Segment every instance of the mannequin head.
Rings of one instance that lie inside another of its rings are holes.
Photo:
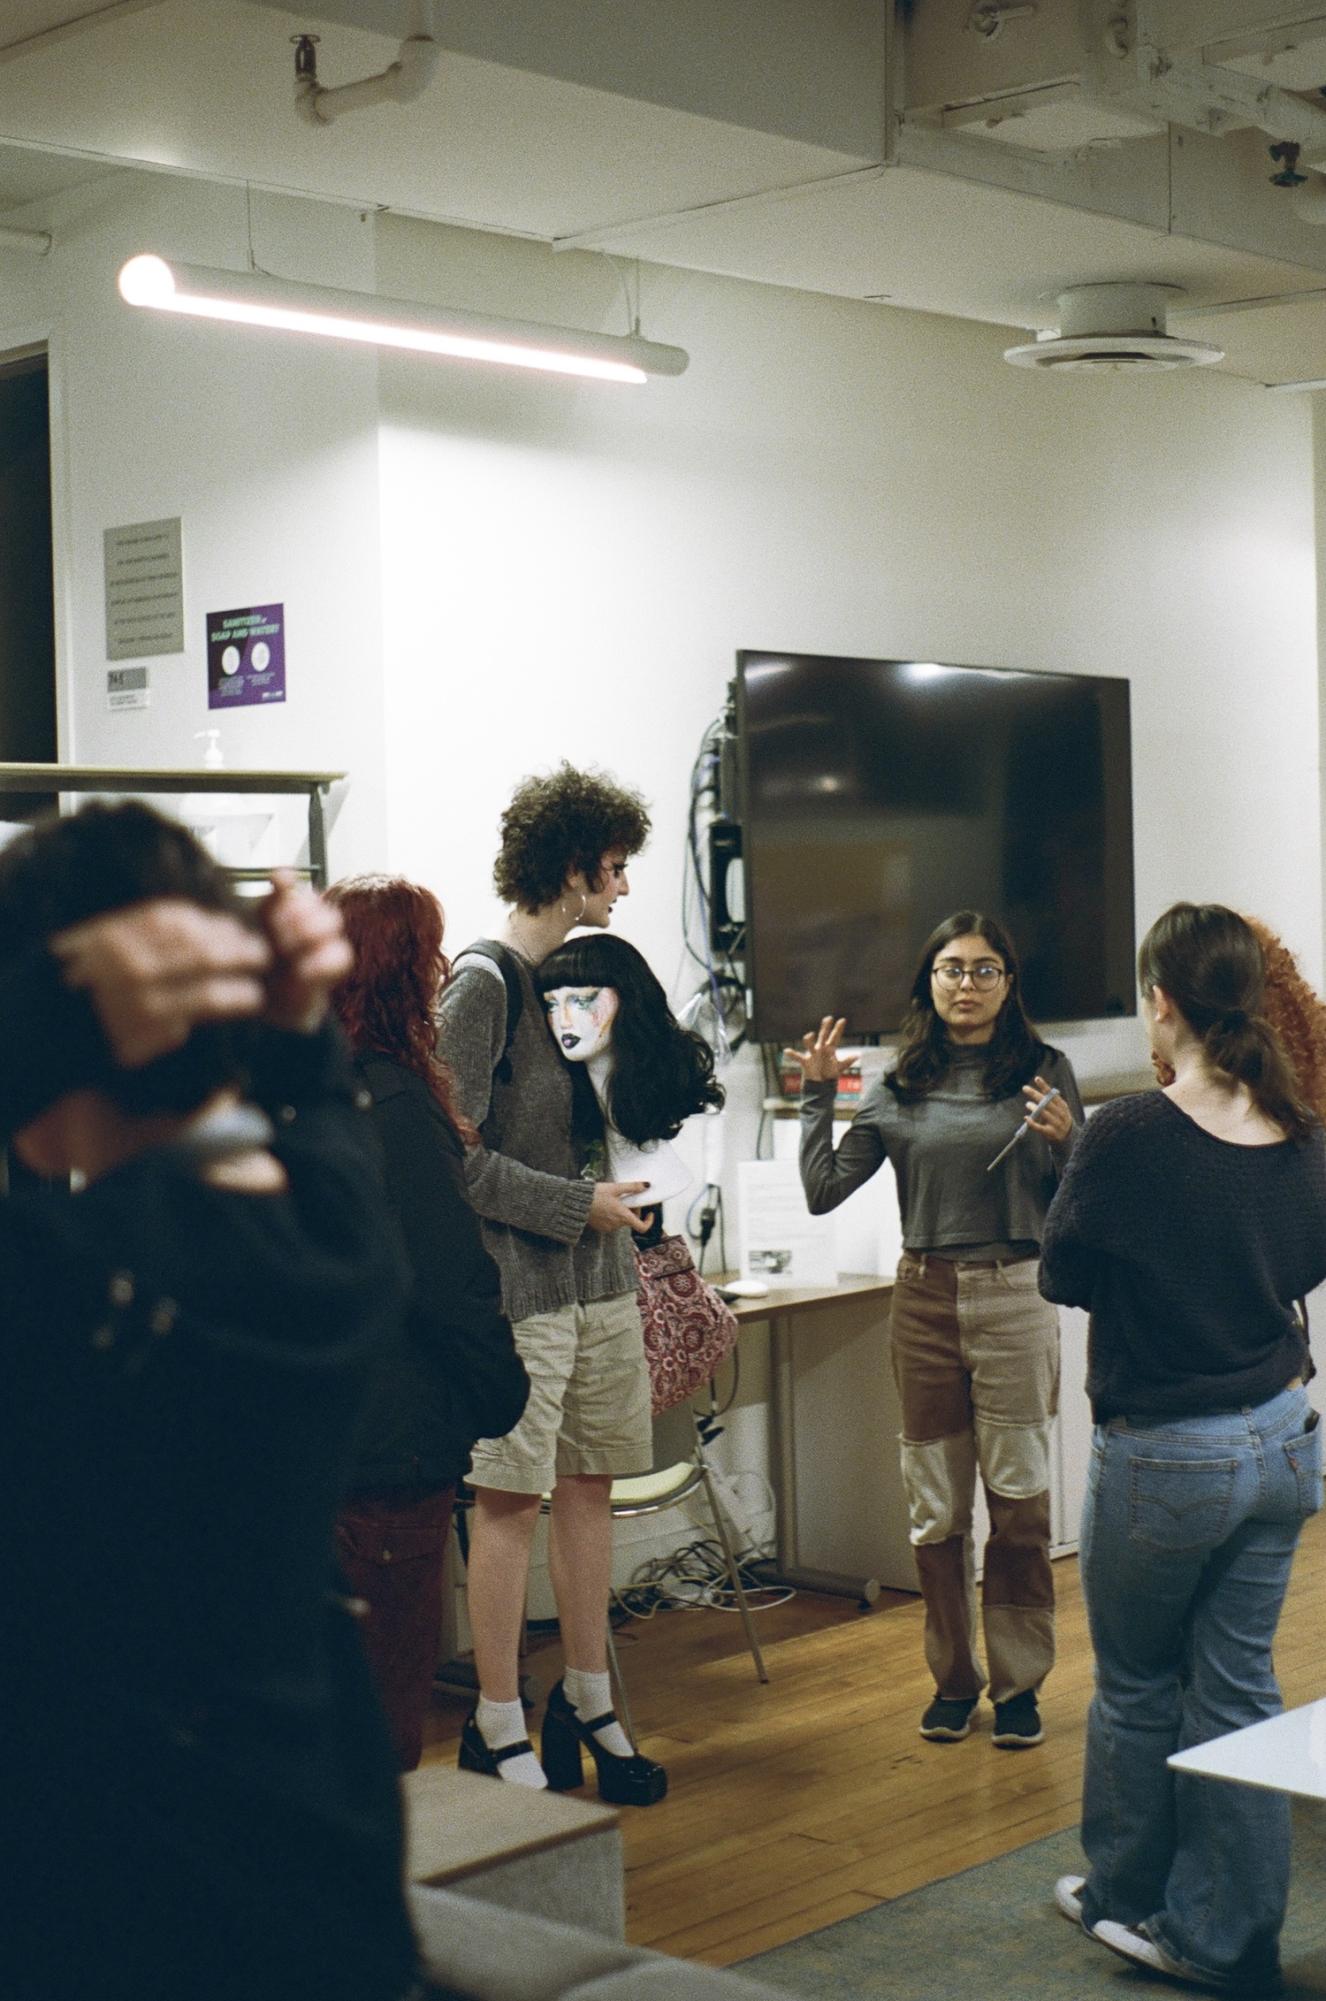
[[[550,1029],[565,1059],[573,1063],[587,1062],[608,1050],[611,1044],[614,1021],[619,1009],[619,995],[613,986],[567,985],[546,990],[543,996]]]
[[[637,1147],[675,1136],[686,1116],[722,1104],[724,1093],[713,1077],[713,1054],[702,1038],[681,1027],[672,1016],[664,990],[640,953],[620,937],[596,933],[569,940],[541,963],[536,980],[549,1008],[549,1028],[568,1059],[582,1062],[610,1046],[614,1069],[605,1099],[605,1110],[614,1127]],[[598,997],[601,1027],[597,1036],[585,1036],[574,1051],[565,1047],[559,1025],[561,1004],[573,995],[586,1002],[581,1018],[588,1027],[593,995]],[[616,1003],[608,1010],[607,995]]]

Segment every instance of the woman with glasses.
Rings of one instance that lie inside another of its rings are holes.
[[[844,1020],[826,1017],[795,1053],[803,1068],[801,1178],[814,1214],[833,1210],[889,1160],[896,1176],[904,1246],[892,1297],[892,1359],[902,1407],[902,1469],[925,1612],[925,1652],[936,1690],[919,1723],[922,1737],[942,1743],[965,1739],[986,1681],[994,1707],[994,1745],[1022,1749],[1043,1739],[1036,1695],[1054,1659],[1053,1586],[1049,1554],[1049,1435],[1058,1395],[1058,1317],[1037,1292],[1039,1244],[1045,1216],[1084,1114],[1068,1058],[1042,1043],[1021,1007],[1017,959],[1005,931],[990,918],[966,909],[943,920],[922,948],[894,1067],[869,1094],[835,1152],[832,1120]],[[992,1523],[984,1557],[982,1620],[988,1675],[977,1646],[972,1513],[979,1470]]]

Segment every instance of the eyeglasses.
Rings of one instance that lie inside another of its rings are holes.
[[[932,968],[932,978],[947,990],[957,991],[968,978],[976,990],[989,991],[1007,976],[1006,968],[994,962],[982,962],[972,965],[953,960],[935,962]]]

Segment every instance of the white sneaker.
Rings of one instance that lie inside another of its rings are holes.
[[[1112,1920],[1102,1919],[1092,1929],[1091,1936],[1117,1954],[1150,1971],[1191,1984],[1217,1984],[1199,1982],[1191,1970],[1169,1956],[1144,1932]]]
[[[1054,1899],[1057,1910],[1071,1922],[1082,1924],[1083,1918],[1081,1897],[1086,1878],[1076,1874],[1067,1874],[1058,1878],[1054,1886]]]

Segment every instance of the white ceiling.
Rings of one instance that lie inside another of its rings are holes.
[[[18,218],[18,212],[89,180],[105,178],[107,170],[102,162],[20,148],[12,145],[0,145],[0,219],[11,222]]]
[[[418,104],[362,110],[323,131],[295,117],[290,36],[314,28],[323,82],[336,83],[384,68],[405,25],[406,0],[319,0],[299,14],[273,0],[125,0],[101,8],[71,0],[4,0],[0,7],[0,220],[41,226],[43,201],[78,182],[123,166],[196,174],[798,287],[1027,328],[1055,325],[1054,294],[1072,284],[1143,278],[1185,287],[1191,309],[1259,299],[1284,302],[1190,322],[1176,316],[1174,329],[1225,345],[1230,371],[1268,382],[1326,375],[1326,231],[1302,224],[1269,179],[1265,133],[1168,133],[1065,160],[963,134],[911,128],[885,167],[885,7],[876,0],[476,0],[443,0],[437,11],[444,54],[438,78]],[[1225,9],[1230,0],[1170,0]]]

